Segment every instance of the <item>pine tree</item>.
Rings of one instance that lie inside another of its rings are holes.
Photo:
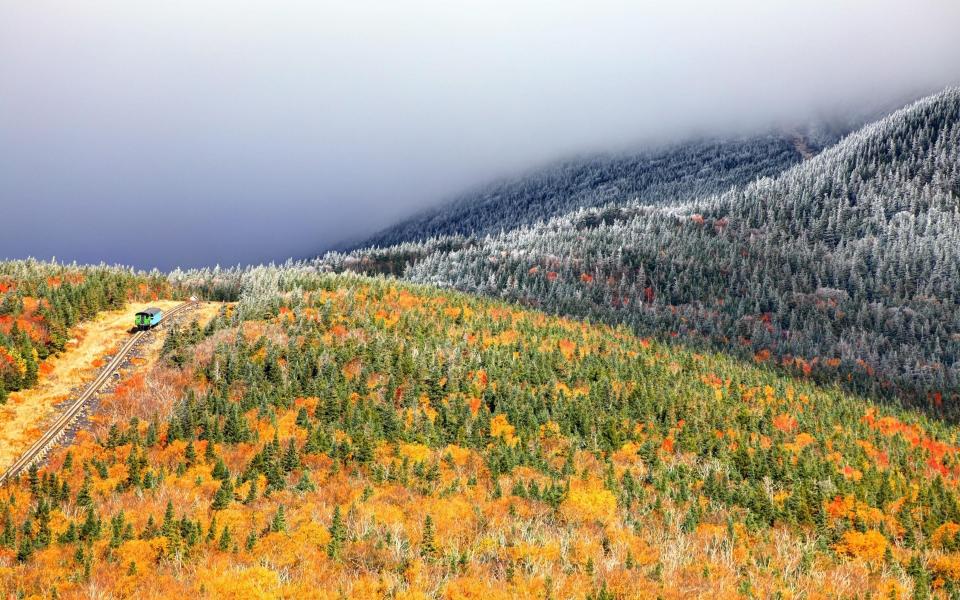
[[[31,493],[33,496],[37,496],[40,488],[39,473],[39,467],[37,463],[30,464],[28,471],[28,483],[30,487]]]
[[[19,545],[16,557],[18,562],[23,563],[27,562],[31,557],[34,551],[34,547],[33,540],[27,536],[23,536]]]
[[[217,457],[216,462],[211,474],[213,478],[224,481],[230,479],[230,473],[222,458]]]
[[[80,526],[79,538],[82,540],[95,540],[99,538],[101,531],[101,520],[95,511],[92,507],[87,509],[86,517],[84,523]]]
[[[244,505],[249,505],[256,501],[258,493],[257,479],[255,477],[250,480],[250,485],[246,496],[244,500]]]
[[[422,538],[420,550],[421,557],[430,558],[435,558],[438,553],[434,537],[435,537],[434,524],[431,516],[427,515],[424,521]]]
[[[186,446],[184,454],[187,466],[193,466],[196,462],[197,457],[195,448],[191,439]]]
[[[306,428],[310,425],[310,421],[309,416],[306,409],[301,406],[298,411],[296,419],[296,424],[302,428]]]
[[[0,546],[10,548],[14,547],[16,540],[16,534],[11,513],[9,503],[4,508],[3,519],[2,524],[3,528],[0,534]]]
[[[295,487],[295,490],[301,493],[311,492],[316,491],[316,487],[309,475],[310,472],[304,471],[298,483]]]
[[[225,552],[229,550],[232,544],[232,539],[231,532],[229,526],[224,526],[221,533],[218,544],[218,549],[223,552]]]
[[[226,509],[234,498],[233,486],[229,478],[222,481],[211,505],[211,509],[216,511]]]
[[[270,529],[273,532],[281,532],[285,531],[287,526],[284,505],[279,505],[271,522]]]
[[[290,438],[287,449],[283,456],[282,463],[282,468],[285,473],[289,473],[300,467],[301,463],[300,455],[293,438]]]
[[[145,447],[152,447],[156,445],[158,441],[159,431],[159,426],[155,417],[151,421],[148,427],[144,442]]]
[[[57,541],[61,544],[72,544],[79,540],[79,534],[75,523],[71,521],[65,531],[57,536]]]
[[[330,536],[330,540],[327,547],[327,555],[331,558],[338,558],[342,551],[347,536],[346,527],[342,518],[340,506],[336,505],[334,510],[331,523],[329,530]]]
[[[204,455],[206,463],[212,463],[217,460],[217,456],[215,450],[213,441],[208,441],[205,447]]]
[[[206,542],[211,542],[215,539],[217,531],[217,524],[216,513],[211,518],[206,538]]]
[[[159,530],[156,525],[153,515],[149,515],[147,522],[141,534],[141,539],[149,540],[154,538],[159,534]]]
[[[111,518],[111,538],[108,546],[113,549],[119,548],[119,547],[125,540],[124,530],[125,518],[123,511],[121,511]]]
[[[169,500],[165,509],[164,518],[161,527],[161,534],[165,537],[172,538],[176,532],[176,524],[173,504],[171,499]]]

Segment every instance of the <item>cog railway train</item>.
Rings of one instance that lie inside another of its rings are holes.
[[[135,318],[135,325],[137,329],[151,329],[160,323],[163,317],[163,311],[158,308],[150,307],[136,313]]]

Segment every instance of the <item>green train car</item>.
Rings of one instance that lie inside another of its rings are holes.
[[[149,329],[156,326],[161,322],[163,314],[161,309],[152,307],[136,313],[135,318],[135,324],[137,329]]]

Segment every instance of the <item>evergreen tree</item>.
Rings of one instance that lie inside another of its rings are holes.
[[[229,526],[224,526],[221,533],[218,543],[218,549],[222,552],[228,551],[231,547],[233,543],[231,533]]]
[[[331,558],[339,558],[346,540],[347,535],[346,526],[342,518],[339,505],[334,508],[330,529],[329,527],[330,540],[327,547],[327,555]]]
[[[234,498],[233,487],[229,478],[222,481],[215,495],[210,508],[215,511],[227,508]]]
[[[274,532],[281,532],[285,531],[287,526],[285,514],[285,510],[283,505],[279,505],[271,522],[270,530]]]
[[[420,554],[426,558],[435,558],[438,553],[434,537],[435,537],[434,524],[431,516],[427,515],[424,521],[422,538],[420,548]]]

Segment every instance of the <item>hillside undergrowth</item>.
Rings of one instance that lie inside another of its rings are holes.
[[[288,270],[256,287],[260,302],[247,299],[205,331],[180,330],[166,346],[181,366],[173,404],[138,404],[145,413],[79,438],[0,494],[0,594],[107,596],[491,598],[546,597],[836,596],[953,593],[960,578],[957,429],[920,414],[875,406],[864,399],[719,354],[700,353],[638,337],[626,329],[574,321],[458,293],[351,276],[319,275]]]

